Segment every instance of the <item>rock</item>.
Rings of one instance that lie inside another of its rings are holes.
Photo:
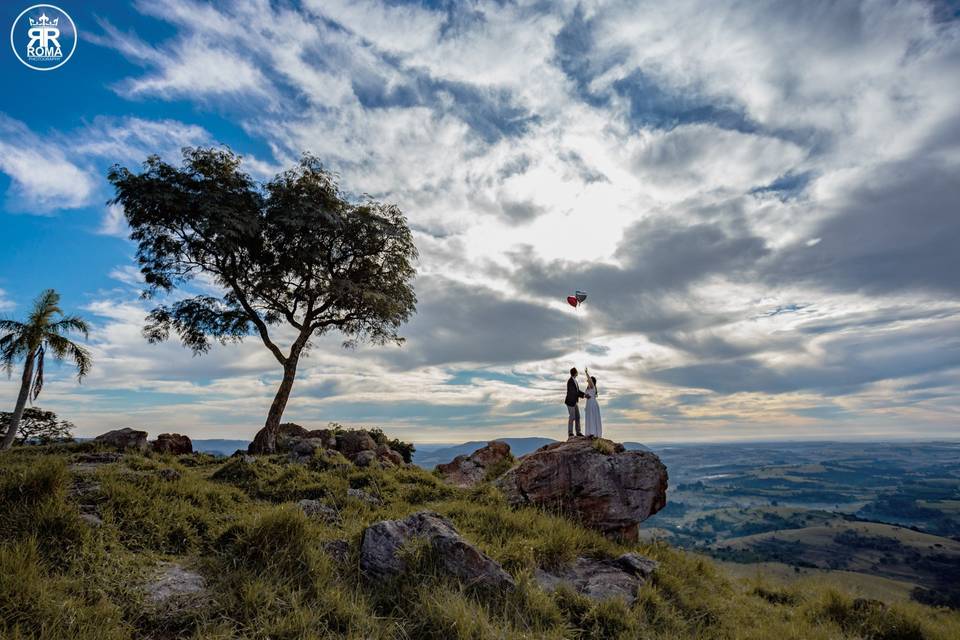
[[[522,458],[519,464],[495,481],[511,505],[535,504],[571,514],[587,525],[611,536],[632,540],[637,540],[639,524],[666,506],[667,469],[656,455],[647,451],[625,451],[623,445],[606,440],[575,437],[563,442],[549,444]]]
[[[464,540],[449,521],[434,512],[422,511],[413,514],[402,520],[386,520],[371,524],[363,533],[360,550],[360,569],[368,578],[376,580],[400,575],[407,569],[402,548],[412,539],[423,539],[435,554],[440,567],[444,572],[457,578],[467,585],[499,589],[515,587],[514,579],[495,561]]]
[[[485,479],[489,469],[511,459],[510,446],[506,442],[492,441],[485,446],[468,455],[460,455],[449,463],[437,465],[436,470],[446,481],[458,487],[465,488],[472,486]]]
[[[365,450],[357,453],[351,458],[353,464],[359,467],[367,467],[377,460],[377,457],[375,452],[371,450]]]
[[[179,471],[169,468],[164,468],[159,471],[158,474],[163,480],[168,481],[175,481],[181,479],[182,475]]]
[[[147,447],[147,432],[143,431],[135,430],[131,428],[124,428],[113,430],[98,436],[94,439],[95,443],[115,448],[121,451],[126,451],[130,450],[139,451],[145,451]]]
[[[158,436],[156,440],[151,443],[153,450],[158,453],[167,453],[176,455],[193,454],[193,448],[191,439],[187,436],[179,434],[173,434],[165,433]]]
[[[379,459],[382,461],[388,461],[397,467],[401,467],[406,465],[405,461],[402,454],[392,449],[388,449],[384,456]]]
[[[293,446],[291,452],[297,456],[306,457],[313,456],[317,450],[325,450],[327,443],[327,441],[321,438],[315,438],[309,437],[300,440]]]
[[[305,428],[294,423],[283,423],[278,426],[275,433],[270,433],[265,427],[258,431],[253,440],[248,447],[247,452],[251,454],[267,454],[290,451],[297,442],[306,436],[308,432]]]
[[[402,466],[404,463],[402,455],[395,451],[385,444],[378,444],[375,450],[377,460],[385,467]]]
[[[347,497],[352,497],[372,505],[377,506],[381,504],[381,500],[378,498],[360,489],[348,488],[347,493]]]
[[[352,460],[355,455],[363,451],[374,451],[376,447],[376,443],[370,435],[366,431],[360,430],[354,431],[347,431],[337,434],[336,439],[336,449],[349,459]]]
[[[631,604],[636,600],[638,588],[650,577],[658,565],[656,561],[631,553],[612,560],[602,560],[579,557],[568,567],[550,572],[538,568],[534,573],[534,577],[543,590],[552,591],[565,584],[579,593],[595,600],[601,600],[609,598],[620,598]]]
[[[320,429],[318,430],[312,430],[307,432],[304,437],[307,439],[316,440],[321,440],[323,449],[336,449],[337,443],[336,435],[334,431],[330,429]]]
[[[205,581],[201,575],[176,563],[164,563],[159,566],[157,576],[145,586],[146,600],[153,605],[183,605],[197,600],[197,595],[205,593]]]
[[[341,520],[339,512],[335,509],[328,506],[319,500],[313,499],[303,499],[298,502],[298,506],[302,509],[306,516],[332,524],[339,524]]]

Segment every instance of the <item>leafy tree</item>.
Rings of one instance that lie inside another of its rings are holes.
[[[37,298],[26,322],[10,320],[0,320],[0,365],[7,370],[8,375],[12,375],[14,363],[22,358],[24,363],[20,389],[10,423],[4,435],[0,448],[6,449],[13,445],[28,400],[36,400],[43,388],[45,358],[48,351],[56,360],[71,359],[75,365],[79,381],[88,373],[92,365],[92,360],[88,351],[65,337],[63,333],[78,332],[87,337],[89,331],[87,323],[78,316],[64,315],[59,306],[60,295],[51,289],[45,291]]]
[[[73,441],[72,431],[76,426],[66,420],[60,420],[53,411],[44,410],[37,407],[29,407],[24,410],[20,420],[15,443],[20,444],[36,443],[41,444],[69,441]],[[5,433],[12,423],[13,413],[7,412],[0,412],[0,432]]]
[[[414,313],[416,300],[412,287],[417,253],[405,218],[398,207],[368,199],[353,203],[341,192],[334,175],[324,169],[317,159],[306,154],[298,165],[261,184],[240,170],[241,158],[225,148],[186,148],[180,168],[166,163],[156,156],[148,157],[140,174],[115,165],[107,175],[117,191],[113,203],[122,205],[137,246],[137,259],[147,286],[144,297],[171,292],[201,274],[218,288],[218,292],[190,295],[152,309],[143,332],[151,342],[164,341],[173,330],[194,354],[209,350],[211,338],[226,343],[255,333],[282,367],[282,378],[262,429],[250,446],[251,452],[267,452],[275,449],[276,432],[292,389],[300,357],[310,349],[312,339],[337,329],[345,338],[344,347],[363,341],[376,343],[403,342],[397,330]],[[277,336],[289,336],[289,346],[282,347]]]

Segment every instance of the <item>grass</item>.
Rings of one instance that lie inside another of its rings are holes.
[[[78,454],[68,447],[19,448],[0,457],[0,637],[91,640],[120,638],[303,639],[349,638],[394,639],[590,639],[597,638],[810,639],[943,640],[960,637],[960,614],[909,603],[883,604],[862,600],[812,580],[787,584],[730,580],[711,560],[662,544],[621,545],[560,516],[529,508],[511,509],[489,483],[461,491],[418,469],[361,469],[322,458],[304,465],[276,458],[216,460],[207,456],[130,456],[92,471],[71,466]],[[449,517],[466,538],[504,565],[518,583],[510,594],[483,592],[464,587],[439,571],[427,548],[411,545],[408,576],[373,584],[358,572],[358,548],[363,529],[373,521],[401,517],[418,509],[431,509]],[[557,568],[579,556],[610,557],[634,550],[660,561],[660,568],[632,606],[616,600],[597,603],[568,590],[546,593],[532,579],[536,567]],[[201,572],[207,583],[207,595],[182,608],[161,609],[146,601],[142,587],[162,562],[174,562]],[[342,522],[331,524],[305,516],[295,502],[304,498],[318,499],[339,512]],[[345,539],[351,551],[344,562],[326,553],[325,544]],[[81,510],[95,506],[104,523],[93,528],[81,518]],[[362,489],[372,501],[348,494],[348,489]]]

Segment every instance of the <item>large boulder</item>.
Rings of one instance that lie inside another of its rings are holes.
[[[158,435],[156,440],[151,443],[153,451],[160,453],[167,453],[176,455],[191,454],[193,450],[191,439],[187,436],[179,434],[165,434]]]
[[[363,430],[354,430],[339,433],[336,437],[336,449],[349,459],[353,460],[354,456],[364,451],[374,451],[377,445],[368,432]]]
[[[402,455],[385,444],[378,444],[375,450],[375,453],[378,461],[383,465],[387,467],[396,466],[404,466],[405,463]]]
[[[94,442],[98,444],[107,446],[122,451],[144,451],[147,447],[147,432],[133,429],[129,428],[116,429],[100,435],[94,438]]]
[[[575,437],[563,442],[549,444],[522,458],[519,464],[497,479],[496,484],[504,493],[509,503],[515,506],[529,504],[558,509],[577,518],[584,524],[611,536],[636,541],[640,523],[663,508],[666,503],[667,469],[656,455],[648,451],[626,451],[622,445],[608,440],[583,437]]]
[[[534,574],[535,581],[545,590],[553,591],[562,585],[568,586],[577,592],[595,600],[601,600],[609,598],[621,598],[631,605],[636,599],[638,590],[649,578],[658,566],[658,562],[633,553],[629,553],[615,559],[596,559],[580,557],[571,564],[558,570],[548,571],[538,568]]]
[[[269,433],[266,427],[259,430],[248,447],[248,453],[255,454],[265,454],[290,451],[309,431],[296,423],[283,423],[278,426],[275,433]]]
[[[452,462],[437,465],[436,471],[448,482],[462,488],[470,487],[485,479],[490,469],[509,463],[512,458],[509,444],[498,441],[491,441],[485,446],[468,455],[457,456]]]
[[[423,539],[435,555],[441,569],[467,585],[498,589],[508,589],[516,586],[513,578],[495,561],[462,538],[450,522],[438,514],[426,510],[413,514],[402,520],[388,520],[374,523],[364,531],[360,549],[360,568],[369,579],[378,580],[400,575],[407,570],[402,549],[410,540]]]

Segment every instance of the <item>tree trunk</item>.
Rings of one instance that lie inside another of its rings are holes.
[[[292,389],[298,364],[299,352],[295,355],[291,354],[284,366],[284,374],[277,392],[270,408],[264,427],[258,432],[248,448],[248,453],[273,453],[276,448],[276,437],[281,420]]]
[[[24,370],[22,376],[21,386],[14,411],[7,431],[4,435],[3,441],[0,444],[0,449],[9,449],[12,445],[16,437],[21,419],[29,396],[34,368],[34,362],[36,358],[36,351],[31,351],[28,355],[24,364]]]

